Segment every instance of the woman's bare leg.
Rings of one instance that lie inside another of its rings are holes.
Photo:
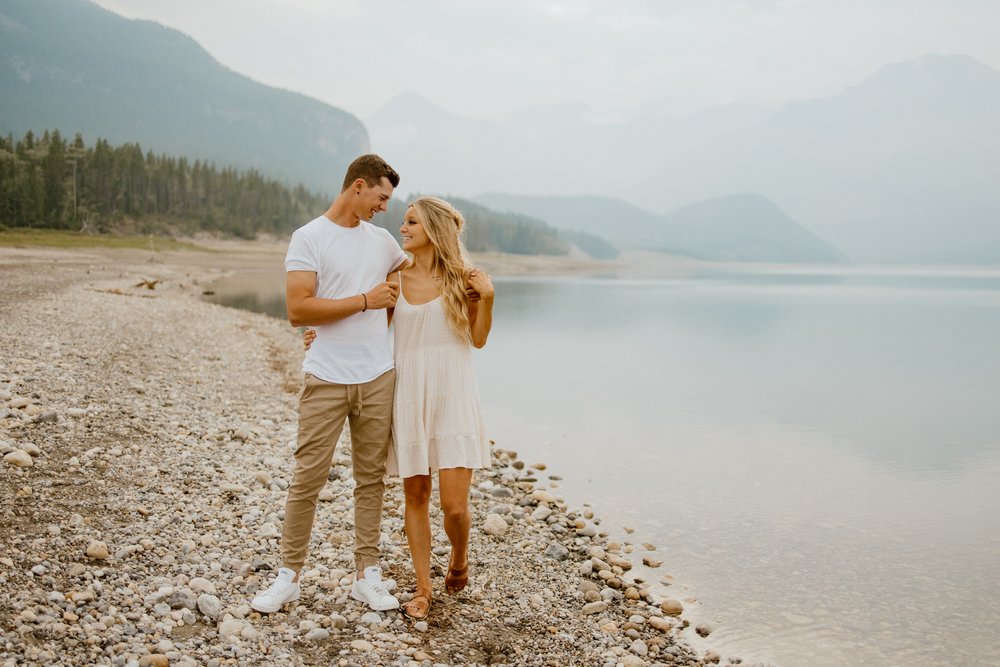
[[[470,516],[468,500],[473,471],[467,468],[451,468],[439,470],[439,490],[444,519],[444,526],[452,548],[449,566],[449,570],[461,570],[468,565],[468,548],[470,528]]]
[[[416,581],[415,595],[423,595],[430,599],[432,592],[430,572],[431,532],[429,514],[429,503],[432,487],[432,479],[430,475],[419,475],[403,479],[405,499],[405,516],[404,523]]]

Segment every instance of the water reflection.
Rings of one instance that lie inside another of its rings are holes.
[[[281,319],[286,319],[285,288],[285,277],[283,272],[277,271],[265,271],[267,272],[241,273],[213,283],[203,298],[208,301],[228,306],[265,314]]]

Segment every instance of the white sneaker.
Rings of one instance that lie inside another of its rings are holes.
[[[300,585],[293,581],[296,574],[293,570],[286,568],[280,568],[276,579],[268,589],[258,592],[250,604],[251,608],[262,613],[273,613],[278,611],[285,603],[297,601],[300,595]]]
[[[370,566],[364,569],[364,579],[355,579],[351,588],[351,595],[354,599],[365,603],[375,611],[385,611],[399,608],[399,600],[390,594],[381,578],[381,569],[377,566]]]

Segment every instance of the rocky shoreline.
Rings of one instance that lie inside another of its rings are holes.
[[[300,602],[265,618],[250,610],[248,601],[276,564],[285,493],[291,480],[301,353],[299,336],[285,322],[200,301],[207,268],[161,258],[152,264],[125,254],[0,249],[0,347],[0,497],[0,665],[81,665],[668,665],[739,664],[710,651],[702,656],[679,637],[687,622],[681,602],[658,597],[632,573],[633,545],[610,543],[590,509],[572,509],[543,485],[556,477],[541,464],[527,465],[510,443],[496,443],[493,470],[478,472],[474,485],[470,586],[459,595],[447,596],[442,587],[447,550],[439,513],[431,510],[435,534],[435,596],[429,620],[415,624],[396,612],[374,613],[348,597],[353,529],[349,434],[345,433],[320,502]],[[383,523],[383,567],[405,596],[412,586],[402,527],[402,484],[390,480]]]

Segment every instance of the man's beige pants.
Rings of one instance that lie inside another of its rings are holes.
[[[353,385],[330,384],[307,373],[299,405],[298,447],[295,452],[296,468],[286,502],[281,545],[283,566],[299,572],[305,563],[319,493],[327,482],[333,454],[346,418],[350,422],[354,481],[355,559],[358,571],[378,563],[381,514],[383,506],[384,480],[391,430],[395,370],[390,370],[368,383]]]

